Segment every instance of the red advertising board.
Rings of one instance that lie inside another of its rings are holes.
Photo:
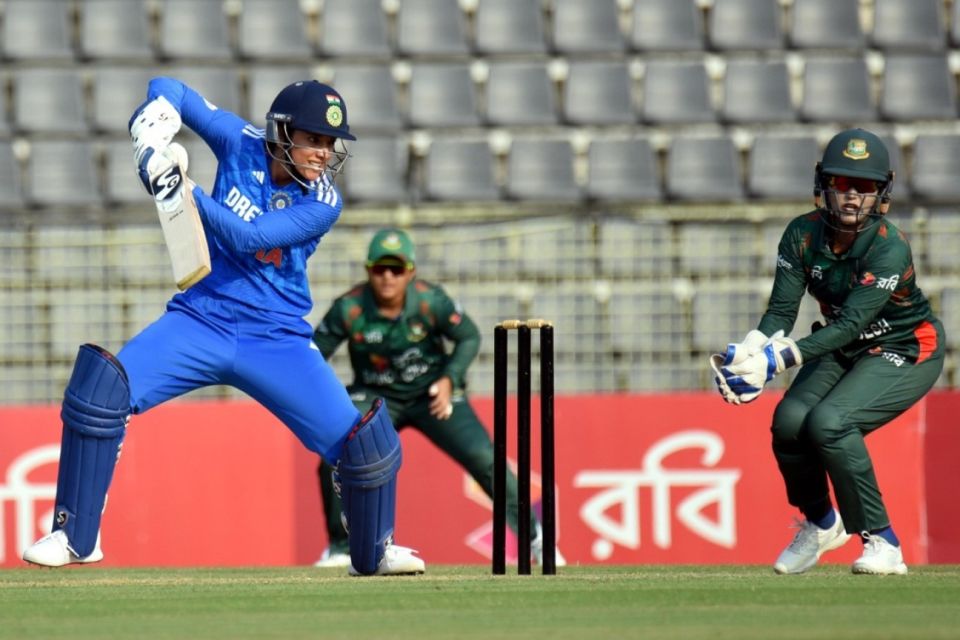
[[[557,484],[560,551],[569,563],[770,563],[794,533],[789,527],[796,512],[788,506],[770,448],[769,421],[778,396],[769,393],[750,405],[734,407],[723,404],[714,393],[697,394],[577,396],[557,398]],[[272,416],[253,402],[174,402],[132,419],[110,494],[103,526],[104,563],[114,566],[220,566],[312,564],[325,546],[316,476],[316,459]],[[404,462],[399,481],[397,542],[419,549],[428,563],[486,563],[490,553],[490,501],[464,473],[416,431],[403,429]],[[50,527],[60,431],[57,407],[0,409],[0,566],[20,566],[23,547]],[[935,414],[923,403],[868,438],[881,487],[909,564],[935,558],[926,541],[927,506],[924,437],[931,431],[924,420],[936,415],[945,420],[960,407],[960,394],[942,394]],[[935,518],[938,537],[955,540],[960,523]],[[826,559],[846,563],[857,557],[859,545],[854,542]],[[478,399],[475,406],[487,422],[492,408],[489,399]],[[956,447],[958,435],[940,429],[937,436]],[[539,482],[534,476],[534,501],[539,503]]]

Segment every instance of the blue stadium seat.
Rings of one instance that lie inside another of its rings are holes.
[[[210,2],[197,2],[193,0],[161,0],[158,52],[162,58],[177,61],[223,62],[232,59],[227,17],[224,12],[223,3],[218,1]]]
[[[586,53],[618,53],[625,50],[625,41],[619,26],[617,0],[553,0],[552,43],[554,49],[559,53],[576,55]]]
[[[409,124],[414,127],[465,127],[478,126],[480,122],[477,93],[472,79],[469,66],[465,63],[422,63],[413,65],[409,87]]]
[[[382,133],[399,131],[403,124],[397,96],[397,91],[389,65],[372,62],[368,64],[350,65],[336,65],[332,85],[339,91],[346,101],[350,128],[362,132],[370,131]]]
[[[329,0],[323,4],[319,41],[316,46],[320,54],[336,57],[358,57],[389,58],[392,52],[388,32],[387,19],[382,9],[382,0]]]
[[[799,136],[791,136],[772,134],[761,134],[754,139],[750,153],[747,186],[748,194],[751,198],[772,201],[795,201],[812,202],[812,196],[814,168],[820,156],[819,147],[815,138],[809,135]]]
[[[542,63],[530,62],[495,62],[490,64],[489,75],[486,86],[485,115],[487,123],[491,125],[515,126],[534,125],[550,125],[558,123],[557,103],[552,82],[549,77],[546,66]]]
[[[474,50],[481,55],[520,54],[539,54],[546,53],[546,39],[541,0],[479,0],[476,10],[475,21],[475,37]]]
[[[519,200],[574,203],[580,201],[583,195],[574,178],[574,154],[569,141],[540,138],[522,138],[513,140],[510,151],[506,194],[508,198]]]
[[[709,81],[704,63],[700,61],[654,59],[647,62],[643,82],[643,100],[641,115],[644,122],[653,125],[665,125],[715,122],[716,116],[711,102]]]
[[[424,198],[433,201],[488,201],[500,199],[500,192],[495,175],[495,159],[487,140],[453,139],[446,140],[434,140],[430,146],[425,166]]]
[[[307,35],[307,22],[300,9],[300,0],[243,0],[242,9],[237,17],[238,23],[237,50],[241,58],[259,61],[276,61],[281,60],[299,62],[309,61],[313,53],[313,49]]]
[[[588,155],[589,176],[586,189],[589,198],[605,202],[621,202],[628,201],[651,202],[660,200],[663,195],[658,174],[656,157],[647,138],[595,138],[590,144]]]
[[[91,114],[91,127],[96,131],[126,136],[128,122],[135,109],[145,100],[149,80],[155,75],[154,71],[144,66],[122,66],[98,64],[93,67]]]
[[[795,48],[806,49],[862,50],[866,43],[865,35],[861,27],[859,15],[859,0],[793,0],[790,14],[791,18],[788,33],[789,45]]]
[[[24,133],[52,133],[83,135],[88,130],[82,77],[72,69],[52,68],[38,68],[24,67],[14,73],[14,82],[13,123],[15,130]]]
[[[920,120],[955,120],[958,114],[956,81],[950,70],[946,56],[942,54],[891,54],[886,55],[882,91],[880,99],[880,114],[884,119],[905,122]]]
[[[960,202],[960,182],[957,178],[960,173],[960,135],[952,134],[923,134],[916,137],[913,148],[913,163],[910,176],[910,187],[915,198],[921,202],[932,203],[941,203]]]
[[[97,156],[93,144],[85,140],[36,140],[31,143],[25,185],[25,199],[28,205],[43,207],[85,207],[102,206],[102,199],[100,194]]]
[[[796,111],[791,101],[789,73],[785,62],[777,60],[773,61],[748,59],[728,61],[724,82],[724,98],[720,116],[727,123],[748,125],[762,123],[791,122],[796,119]]]
[[[411,56],[442,56],[461,55],[466,56],[468,49],[465,17],[456,0],[405,0],[400,4],[397,16],[397,39],[396,50],[400,55]]]
[[[564,84],[563,114],[566,122],[575,125],[603,125],[632,124],[638,119],[633,103],[633,83],[625,62],[611,61],[573,60],[570,64],[568,76]]]
[[[943,51],[947,44],[946,30],[942,15],[944,4],[942,0],[874,0],[874,24],[869,43],[874,47],[885,50]]]
[[[409,201],[410,195],[407,183],[408,179],[409,155],[408,143],[404,137],[384,135],[361,136],[357,141],[348,143],[351,156],[346,163],[344,170],[344,197],[351,202],[386,203],[401,203]]]
[[[804,121],[841,123],[848,125],[859,125],[865,122],[871,122],[877,118],[877,109],[872,100],[869,75],[865,61],[860,55],[849,57],[824,57],[808,58],[805,65],[803,79],[803,97],[799,112],[800,118]]]
[[[6,0],[3,9],[2,34],[0,38],[0,50],[3,58],[10,60],[37,61],[66,61],[74,57],[71,33],[70,3],[59,0]]]

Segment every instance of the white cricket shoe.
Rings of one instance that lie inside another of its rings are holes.
[[[853,574],[895,575],[906,575],[909,571],[903,560],[901,548],[893,545],[881,536],[865,534],[866,540],[864,544],[864,553],[852,565],[851,569]]]
[[[774,571],[779,574],[797,574],[802,573],[815,566],[823,553],[841,547],[849,540],[850,536],[844,529],[840,515],[836,512],[834,525],[827,529],[822,529],[808,520],[796,520],[796,525],[799,529],[793,540],[780,554],[774,565]]]
[[[314,565],[314,567],[323,568],[341,568],[350,566],[351,562],[349,553],[338,549],[332,550],[328,547],[322,554],[320,558]]]
[[[93,553],[83,558],[77,556],[70,547],[66,534],[63,530],[57,530],[45,536],[34,543],[24,551],[22,558],[26,561],[35,564],[50,567],[59,567],[74,563],[92,563],[101,561],[104,556],[100,546],[100,540],[99,533]]]
[[[414,555],[417,551],[388,542],[384,555],[374,575],[380,576],[422,574],[426,571],[424,560]],[[350,564],[349,569],[349,574],[355,576],[363,576]]]
[[[538,524],[535,531],[535,536],[531,541],[531,554],[534,561],[541,566],[543,565],[543,539],[541,526]],[[555,548],[555,566],[566,566],[567,562],[560,552],[559,548]]]

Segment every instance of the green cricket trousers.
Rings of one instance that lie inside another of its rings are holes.
[[[869,454],[864,441],[865,436],[891,421],[921,399],[933,386],[941,373],[944,362],[943,328],[937,321],[937,349],[927,358],[916,364],[891,353],[866,354],[851,361],[834,352],[802,366],[793,383],[775,410],[772,428],[773,450],[786,486],[788,501],[806,514],[817,512],[817,505],[829,505],[828,477],[833,488],[838,509],[848,533],[874,532],[890,525]]]

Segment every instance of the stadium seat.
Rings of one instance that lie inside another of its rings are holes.
[[[87,125],[82,77],[71,69],[37,68],[22,68],[14,73],[13,127],[18,132],[35,134],[39,133],[82,134],[87,133]]]
[[[193,0],[161,0],[159,15],[159,34],[158,53],[163,58],[178,61],[188,60],[209,62],[216,61],[227,61],[232,58],[227,19],[222,2],[197,2]]]
[[[465,63],[422,63],[413,65],[409,86],[409,124],[414,127],[467,127],[479,125],[478,100],[469,66]]]
[[[633,103],[633,90],[632,81],[626,63],[618,61],[593,61],[581,60],[571,62],[568,75],[564,84],[563,112],[565,121],[574,125],[602,125],[633,124],[637,118]]]
[[[107,59],[114,61],[136,61],[145,62],[151,60],[154,54],[151,44],[149,16],[144,0],[82,0],[80,4],[80,30],[79,53],[81,57],[100,60]]]
[[[334,2],[325,2],[321,18],[320,34],[317,49],[321,54],[337,57],[368,57],[387,58],[392,54],[388,33],[387,19],[382,8],[382,0],[341,0]]]
[[[708,40],[711,48],[723,51],[736,50],[778,50],[783,48],[784,44],[781,9],[778,0],[714,0],[708,15]]]
[[[641,138],[615,138],[611,139],[594,139],[590,144],[588,155],[588,180],[586,188],[588,198],[606,202],[645,201],[659,201],[663,196],[658,175],[656,158],[648,140]]]
[[[693,347],[706,353],[722,352],[728,343],[738,340],[749,330],[755,327],[764,310],[766,295],[754,290],[746,290],[742,288],[721,289],[715,286],[706,286],[698,289],[693,298],[692,307],[692,323]]]
[[[0,138],[4,138],[8,136],[10,132],[10,123],[8,119],[9,104],[6,77],[0,76]]]
[[[28,205],[39,206],[85,207],[102,205],[99,187],[98,165],[93,145],[85,140],[34,140],[31,144],[25,184],[25,199]]]
[[[912,194],[910,190],[908,175],[903,159],[902,151],[899,143],[894,136],[882,134],[879,136],[887,148],[890,161],[891,169],[895,172],[895,176],[892,193],[894,202],[893,211],[895,212],[899,209],[912,198]]]
[[[723,221],[683,225],[678,231],[679,274],[684,275],[727,278],[737,276],[747,277],[755,274],[758,269],[755,232],[755,226],[749,222],[731,222]]]
[[[466,55],[468,51],[465,18],[457,0],[405,0],[400,4],[397,16],[397,53],[406,56],[435,56]]]
[[[679,51],[697,51],[703,49],[705,39],[703,18],[695,0],[633,0],[633,19],[630,44],[634,50],[644,52]]]
[[[945,49],[947,44],[945,25],[941,14],[944,3],[940,0],[874,0],[874,24],[869,43],[874,47],[885,50],[906,50],[941,51]]]
[[[616,53],[625,51],[625,42],[619,26],[617,0],[554,0],[551,37],[553,48],[561,54],[576,54],[605,52]]]
[[[397,97],[397,92],[390,67],[385,64],[372,63],[360,65],[337,65],[331,84],[339,91],[346,101],[350,128],[360,131],[395,132],[400,130],[403,123]]]
[[[5,211],[23,206],[23,199],[21,169],[13,150],[12,143],[8,140],[0,140],[0,210]]]
[[[701,202],[722,201],[727,202],[740,200],[745,196],[741,178],[740,159],[732,140],[727,136],[713,137],[674,136],[669,147],[666,180],[666,194],[669,199],[680,201]]]
[[[635,353],[649,354],[666,352],[687,351],[691,349],[690,335],[686,328],[686,310],[669,285],[656,284],[642,289],[634,285],[616,287],[609,301],[610,334],[611,348],[622,357]],[[643,318],[643,322],[638,322],[638,318]]]
[[[656,60],[647,62],[643,82],[643,102],[641,110],[642,120],[650,125],[661,125],[712,122],[717,118],[711,103],[709,81],[704,63],[700,61]]]
[[[145,100],[149,81],[155,74],[151,69],[141,66],[119,66],[99,64],[93,66],[91,116],[91,126],[96,131],[126,136],[128,123],[135,109]]]
[[[264,61],[286,60],[291,61],[307,61],[311,58],[313,51],[307,36],[305,16],[301,13],[299,0],[243,0],[242,10],[238,13],[238,28],[237,47],[239,55],[244,59]]]
[[[940,297],[940,301],[938,317],[942,320],[946,334],[946,343],[948,348],[956,350],[960,345],[960,288],[948,287],[942,290]]]
[[[910,183],[911,191],[917,200],[930,203],[960,202],[960,182],[957,178],[960,173],[960,135],[952,134],[924,134],[918,136],[914,142],[913,159]]]
[[[248,67],[246,75],[247,81],[247,108],[246,117],[250,122],[259,127],[265,127],[265,118],[270,106],[277,95],[283,88],[297,81],[312,79],[312,70],[308,65],[288,64],[277,64],[275,65],[259,65]],[[350,124],[353,125],[353,100],[348,92],[342,92],[348,105]]]
[[[537,54],[546,53],[546,43],[544,23],[540,0],[479,0],[475,16],[475,52],[481,55],[520,54]]]
[[[871,99],[870,81],[866,64],[862,56],[854,57],[828,57],[807,59],[804,69],[803,80],[803,96],[799,113],[802,120],[814,122],[838,122],[850,125],[873,121],[877,118],[877,110]]]
[[[549,218],[544,219],[528,218],[515,221],[512,230],[518,239],[519,265],[518,273],[527,279],[546,280],[556,280],[562,287],[564,282],[576,280],[593,268],[596,257],[593,240],[593,221],[586,217],[567,217],[553,220]],[[575,318],[570,318],[569,332],[595,332],[587,326],[575,324],[584,320],[584,314],[582,310]],[[584,292],[582,287],[575,286],[565,290],[578,299]],[[548,318],[568,317],[548,311]],[[593,304],[585,306],[577,305],[579,309],[593,309]],[[535,305],[538,297],[534,296],[535,313],[540,313],[541,309]],[[591,302],[594,296],[589,294]]]
[[[641,224],[632,219],[620,219],[608,214],[599,218],[598,229],[599,238],[597,251],[600,267],[600,275],[605,278],[624,279],[629,282],[639,279],[655,279],[671,275],[675,269],[673,262],[676,255],[673,240],[673,232],[669,219],[644,219]]]
[[[815,138],[811,136],[790,136],[770,134],[757,136],[754,140],[750,151],[747,184],[747,191],[750,198],[772,201],[800,201],[812,204],[813,181],[816,162],[820,159],[819,147]]]
[[[744,124],[786,122],[794,121],[797,113],[791,101],[789,72],[784,61],[746,60],[730,60],[727,65],[724,82],[724,96],[721,117],[727,124]]]
[[[38,60],[55,61],[63,61],[72,59],[74,55],[71,39],[71,4],[60,0],[7,0],[3,7],[2,36],[0,40],[0,48],[3,58],[10,60],[34,61]]]
[[[433,201],[487,201],[499,199],[500,195],[495,176],[495,158],[487,141],[451,139],[449,140],[433,140],[426,160],[424,194],[425,199]]]
[[[934,119],[953,120],[958,116],[956,82],[944,54],[899,54],[891,53],[886,56],[882,91],[880,99],[880,114],[884,119],[905,122]]]
[[[407,202],[410,196],[407,185],[407,176],[409,161],[409,152],[406,139],[394,136],[371,136],[361,136],[357,141],[348,144],[351,156],[345,164],[344,173],[344,195],[348,202],[358,201],[363,202],[396,203]]]
[[[933,275],[956,274],[960,268],[960,251],[956,251],[960,243],[960,213],[954,208],[949,209],[936,209],[930,212],[927,222],[927,261],[926,266]],[[955,315],[956,322],[960,323],[960,315]],[[940,319],[945,319],[946,314],[942,314]],[[960,334],[956,338],[960,343]]]
[[[859,15],[859,0],[793,0],[788,36],[789,46],[799,49],[816,49],[861,50],[865,45],[865,36],[861,27]]]
[[[113,206],[140,205],[146,208],[151,207],[150,197],[146,192],[138,178],[134,164],[133,149],[127,137],[108,140],[104,145],[105,170],[104,191],[104,198],[107,204]]]
[[[496,62],[490,64],[489,75],[486,86],[485,117],[488,124],[509,126],[536,125],[552,125],[558,122],[556,99],[553,86],[544,64],[532,62]]]
[[[519,200],[568,202],[580,201],[582,195],[574,176],[574,153],[569,141],[538,138],[513,139],[509,155],[509,166],[507,174],[506,194],[509,198]]]

